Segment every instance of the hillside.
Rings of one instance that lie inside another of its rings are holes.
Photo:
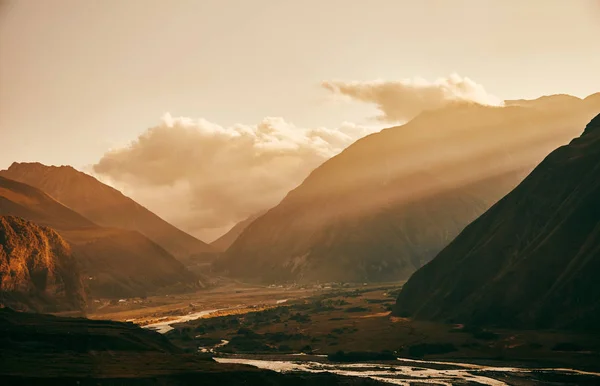
[[[239,222],[226,233],[214,241],[209,244],[217,251],[220,252],[227,250],[245,229],[256,219],[267,212],[265,211],[261,211]]]
[[[382,383],[366,379],[336,376],[331,374],[311,374],[305,373],[281,374],[273,371],[261,370],[248,366],[228,364],[219,364],[208,358],[203,358],[195,353],[187,353],[170,343],[164,336],[133,324],[101,320],[96,321],[82,318],[64,318],[48,315],[15,312],[9,309],[0,309],[0,384],[5,385],[141,385],[194,385],[215,386],[219,385],[278,386],[322,385],[329,386],[374,386]]]
[[[85,306],[85,295],[77,262],[71,253],[69,245],[53,230],[13,216],[0,216],[0,304],[7,306],[39,311],[49,311],[82,310]]]
[[[40,190],[28,185],[0,176],[0,214],[10,214],[21,217],[40,224],[61,229],[76,229],[96,227],[93,222],[76,212],[64,206],[48,195]]]
[[[185,262],[189,256],[212,252],[212,247],[173,226],[117,190],[102,183],[93,177],[68,166],[48,166],[38,163],[14,163],[6,170],[0,171],[1,176],[33,186],[43,191],[65,205],[101,226],[118,228],[138,231],[161,246],[171,254],[180,260]]]
[[[470,225],[432,261],[414,274],[404,287],[398,298],[394,313],[415,318],[465,323],[516,327],[588,329],[597,331],[600,325],[600,286],[596,276],[600,269],[600,141],[600,114],[589,123],[580,137],[554,151],[516,188]]]
[[[439,110],[425,112],[405,125],[384,130],[361,139],[313,171],[303,183],[284,198],[281,203],[250,224],[215,264],[216,269],[242,279],[267,282],[286,281],[312,282],[317,281],[346,281],[353,282],[399,280],[405,278],[431,259],[468,224],[518,184],[548,152],[580,134],[580,128],[594,116],[589,104],[578,98],[555,97],[560,99],[560,110],[549,96],[530,106],[489,107],[458,103]]]
[[[21,217],[37,224],[55,229],[71,246],[72,250],[80,265],[86,287],[90,289],[92,297],[121,297],[142,296],[168,286],[195,286],[196,279],[183,265],[161,247],[137,232],[112,228],[104,228],[99,226],[58,202],[40,190],[22,183],[0,177],[0,215],[11,215]]]

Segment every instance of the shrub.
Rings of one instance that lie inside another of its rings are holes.
[[[357,306],[355,307],[351,307],[346,309],[345,312],[350,312],[348,313],[355,312],[364,312],[369,311],[369,309],[364,307]]]
[[[551,349],[554,351],[583,351],[583,348],[579,345],[575,343],[571,342],[560,342],[562,343],[558,343]]]
[[[475,332],[471,335],[476,339],[483,340],[498,340],[500,336],[499,334],[489,331],[480,331],[479,332]]]
[[[300,323],[307,323],[311,321],[311,317],[305,314],[296,313],[295,315],[290,316],[289,320],[294,320]]]

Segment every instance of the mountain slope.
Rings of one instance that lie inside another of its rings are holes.
[[[94,223],[76,212],[64,206],[40,190],[28,185],[2,177],[0,175],[0,214],[11,214],[22,217],[39,224],[62,229],[75,229],[93,227],[97,227]]]
[[[600,114],[588,124],[583,134],[568,145],[555,150],[515,189],[470,225],[432,261],[414,274],[406,284],[398,297],[395,313],[419,318],[477,324],[523,327],[550,327],[599,330],[600,322],[600,287],[597,277],[600,267],[600,147]]]
[[[69,243],[85,277],[85,282],[93,297],[120,297],[141,296],[166,286],[181,285],[193,285],[196,279],[180,262],[162,248],[138,232],[111,228],[100,227],[72,210],[66,207],[38,189],[19,182],[0,177],[0,215],[9,215],[18,216],[43,226],[53,227]]]
[[[39,311],[47,311],[82,310],[85,305],[85,295],[78,266],[68,244],[53,230],[13,216],[0,216],[0,303],[6,306],[22,308]]]
[[[582,99],[559,97],[561,109],[556,108],[550,97],[526,107],[514,106],[501,108],[459,103],[439,110],[426,112],[405,125],[385,130],[361,139],[319,167],[297,188],[289,193],[280,204],[250,224],[215,265],[216,269],[244,279],[265,281],[374,281],[403,279],[432,258],[468,224],[514,187],[548,152],[579,134],[581,128],[593,115],[589,106]]]
[[[69,166],[46,166],[39,163],[14,163],[6,170],[0,171],[0,175],[35,187],[45,192],[60,202],[101,226],[120,228],[138,231],[161,246],[177,258],[184,261],[191,255],[212,252],[212,248],[205,243],[178,229],[165,221],[120,192],[100,182],[93,177],[78,171]]]
[[[226,233],[210,244],[216,251],[221,252],[227,250],[245,229],[256,219],[267,212],[265,211],[261,211],[239,222],[232,228]]]

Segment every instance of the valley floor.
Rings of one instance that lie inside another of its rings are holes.
[[[553,331],[517,331],[498,329],[482,329],[459,325],[450,325],[410,320],[389,315],[401,284],[388,284],[331,289],[292,294],[281,290],[272,290],[270,303],[264,303],[257,309],[246,307],[229,315],[210,315],[200,319],[171,325],[175,329],[164,334],[170,341],[191,351],[207,348],[225,341],[229,343],[214,350],[218,353],[253,354],[272,354],[307,353],[327,355],[346,353],[379,353],[385,357],[386,351],[398,357],[435,360],[466,361],[476,363],[506,366],[539,367],[565,367],[600,371],[600,337],[593,334],[572,333]],[[289,298],[286,303],[275,304],[275,299]]]
[[[278,363],[306,371],[297,374],[297,385],[312,382],[309,378],[323,376],[322,371],[356,376],[366,382],[382,379],[364,379],[365,371],[384,371],[384,378],[397,379],[406,371],[429,371],[444,377],[454,370],[468,384],[476,384],[469,377],[476,376],[501,382],[480,384],[534,385],[555,382],[562,384],[597,384],[598,374],[582,374],[559,370],[536,370],[546,368],[568,368],[600,372],[600,337],[595,335],[547,331],[516,331],[496,329],[480,329],[467,326],[424,322],[391,316],[391,309],[402,283],[346,286],[332,284],[305,288],[271,286],[267,287],[231,283],[223,286],[195,293],[96,303],[97,307],[88,317],[102,323],[101,319],[133,322],[151,330],[157,323],[168,327],[162,336],[182,353],[176,354],[159,350],[114,350],[110,348],[85,354],[37,352],[34,348],[28,353],[5,353],[5,365],[25,370],[45,363],[43,371],[55,378],[67,372],[81,377],[92,368],[99,379],[165,379],[164,384],[186,384],[193,379],[213,380],[217,383],[238,377],[228,372],[245,372],[259,384],[266,382],[264,372],[233,364],[244,363],[267,369]],[[338,378],[320,378],[319,384],[340,384]],[[499,371],[496,367],[529,369],[525,371]],[[349,378],[342,384],[353,384],[360,381]],[[472,364],[484,367],[463,369]],[[214,363],[213,358],[230,364]],[[221,310],[206,314],[205,310]],[[287,385],[291,378],[280,382]],[[396,358],[408,358],[407,363]]]
[[[259,286],[230,281],[227,281],[220,286],[196,292],[156,296],[145,298],[122,299],[118,301],[95,300],[86,317],[93,319],[108,319],[118,321],[131,321],[142,326],[156,322],[174,319],[181,316],[207,310],[229,310],[219,312],[210,316],[221,316],[233,313],[243,313],[268,308],[288,302],[313,296],[333,290],[331,285],[321,285],[297,287],[293,286]]]

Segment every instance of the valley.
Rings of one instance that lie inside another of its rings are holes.
[[[170,325],[174,328],[163,335],[175,344],[191,352],[198,352],[228,342],[214,349],[215,356],[259,358],[276,360],[303,353],[308,359],[312,356],[328,356],[335,361],[347,362],[380,361],[394,361],[396,357],[434,361],[465,362],[475,364],[504,367],[509,366],[533,368],[572,368],[600,372],[600,337],[592,334],[547,330],[519,330],[486,328],[421,321],[392,316],[391,311],[401,283],[389,283],[385,285],[374,285],[322,290],[315,290],[297,293],[280,289],[253,290],[243,297],[231,293],[231,301],[210,303],[206,309],[214,309],[245,301],[250,301],[237,309],[214,313],[198,319]],[[289,301],[278,305],[277,300],[286,297]],[[227,295],[221,291],[220,299],[226,299]],[[131,316],[131,312],[124,312],[121,317]]]
[[[144,298],[128,298],[117,300],[100,299],[94,302],[87,315],[90,319],[108,319],[122,321],[131,321],[143,326],[159,321],[166,321],[205,310],[229,310],[227,311],[219,311],[218,315],[222,315],[226,312],[230,313],[275,307],[280,301],[292,301],[312,296],[317,293],[327,291],[319,286],[295,287],[274,286],[270,287],[240,283],[230,280],[224,279],[217,286],[196,292],[175,294],[157,295]]]
[[[600,57],[594,48],[600,35],[600,7],[592,0],[462,1],[293,1],[0,0],[0,386],[539,386],[600,386]]]
[[[145,384],[159,380],[172,384],[188,384],[199,378],[216,384],[250,379],[249,384],[281,384],[314,382],[318,384],[481,385],[592,385],[600,381],[600,337],[597,333],[597,289],[593,277],[597,263],[598,206],[595,201],[600,115],[587,124],[582,135],[551,153],[523,182],[466,228],[438,254],[407,280],[380,281],[394,272],[394,268],[379,266],[379,280],[327,281],[302,273],[297,281],[280,274],[276,265],[258,280],[241,281],[234,275],[221,275],[220,264],[231,259],[229,253],[213,255],[217,263],[203,262],[192,269],[137,231],[102,228],[38,189],[0,176],[0,210],[2,222],[3,304],[21,306],[20,310],[54,312],[50,315],[0,310],[0,334],[3,371],[0,377],[8,381],[77,382],[84,376],[102,383],[125,379]],[[138,250],[135,259],[124,259],[122,252],[101,254],[109,245]],[[152,291],[112,292],[113,287],[128,282],[141,287],[152,285]],[[100,291],[94,287],[103,272],[110,272],[111,278]],[[99,245],[88,237],[90,231],[105,235]],[[492,241],[501,245],[482,257],[475,256],[491,246]],[[43,371],[33,377],[26,369],[43,365]],[[520,227],[525,227],[516,244],[511,237]],[[256,229],[254,223],[247,226],[240,236]],[[535,258],[544,269],[530,267]],[[550,188],[557,179],[563,182],[560,188]],[[374,268],[360,264],[352,270]],[[377,258],[379,249],[367,253]],[[338,268],[340,279],[348,273]],[[552,298],[542,292],[550,287]],[[354,245],[347,239],[344,249]],[[172,279],[163,278],[171,270]],[[237,261],[237,269],[246,269]],[[52,366],[44,365],[52,357]]]
[[[317,376],[330,373],[352,380],[372,381],[376,384],[418,385],[424,382],[440,385],[534,385],[558,382],[562,385],[594,385],[600,378],[600,338],[593,334],[537,330],[517,330],[475,327],[414,320],[390,315],[402,283],[339,285],[323,285],[306,288],[250,285],[232,281],[212,289],[188,294],[149,297],[145,299],[127,299],[123,302],[108,302],[89,314],[90,323],[117,323],[107,319],[143,326],[150,339],[154,335],[178,355],[144,351],[139,354],[111,350],[112,354],[97,352],[93,358],[102,361],[100,380],[107,380],[114,376],[139,378],[132,370],[159,379],[186,379],[183,384],[203,374],[202,380],[227,379],[245,370],[261,385],[270,376],[251,370],[256,368],[298,377]],[[55,371],[63,367],[76,375],[85,371],[89,358],[81,353],[73,364],[67,353],[63,353]],[[219,310],[194,319],[190,317],[210,310]],[[167,322],[170,328],[162,329],[152,325]],[[125,361],[127,367],[119,367],[115,361]],[[130,355],[143,355],[136,360]],[[160,360],[161,366],[152,365]]]

